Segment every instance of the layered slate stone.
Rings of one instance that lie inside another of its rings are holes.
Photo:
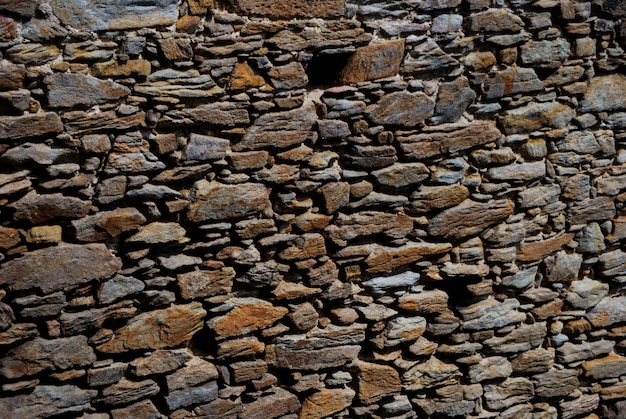
[[[355,395],[355,391],[349,388],[344,389],[323,389],[313,394],[305,399],[302,404],[302,409],[299,415],[300,419],[310,419],[328,417],[332,417],[333,414],[341,411],[350,406]]]
[[[234,0],[229,6],[239,13],[244,15],[259,16],[277,19],[283,19],[287,20],[295,18],[308,18],[306,17],[326,18],[341,17],[345,12],[345,0],[315,0],[304,2],[296,2],[289,0],[274,0],[270,2],[259,0]]]
[[[101,0],[51,0],[52,11],[60,20],[63,24],[92,31],[105,30],[118,30],[158,26],[168,26],[174,24],[178,16],[177,0],[155,0],[122,2],[112,5],[108,2]]]
[[[167,308],[143,313],[133,318],[124,326],[114,332],[110,340],[98,346],[98,351],[106,353],[121,353],[134,350],[163,349],[185,344],[203,327],[203,320],[207,313],[200,303],[193,302],[185,305],[172,305]]]
[[[450,152],[454,152],[459,151],[498,140],[502,135],[493,121],[475,121],[468,125],[446,124],[424,129],[421,133],[404,136],[398,138],[402,152],[409,158],[417,160],[440,155]]]
[[[196,222],[223,220],[233,218],[243,217],[263,211],[271,206],[269,199],[270,190],[261,183],[246,183],[234,185],[223,184],[215,181],[211,182],[202,179],[194,184],[191,191],[191,204],[188,210],[188,216],[191,221]]]
[[[48,92],[47,96],[48,104],[51,108],[86,108],[98,104],[105,103],[111,101],[115,102],[124,98],[130,94],[130,89],[118,83],[108,80],[101,80],[92,76],[75,73],[58,73],[47,77],[44,81],[48,86]]]
[[[50,112],[19,116],[0,116],[0,141],[17,140],[33,137],[37,137],[48,134],[57,134],[63,132],[63,124],[60,117],[56,113]]]
[[[423,93],[411,93],[404,91],[387,94],[382,97],[379,101],[367,107],[366,111],[372,121],[378,124],[392,125],[396,125],[404,127],[414,127],[423,122],[427,118],[433,115],[435,104],[433,100]]]
[[[26,290],[35,288],[47,293],[68,289],[95,280],[101,280],[111,276],[122,267],[121,261],[111,253],[104,244],[90,244],[84,245],[62,244],[62,245],[35,250],[19,258],[6,262],[0,266],[0,284],[11,290]]]
[[[229,337],[244,335],[270,326],[287,314],[288,309],[281,307],[276,307],[266,301],[251,297],[246,298],[234,298],[229,301],[234,305],[233,309],[226,314],[209,320],[207,324],[217,335],[221,339]]]
[[[581,111],[586,112],[600,112],[613,111],[626,108],[626,76],[619,74],[613,74],[594,78],[590,82],[588,89],[581,102]]]
[[[550,127],[558,129],[565,128],[569,122],[576,114],[575,110],[568,106],[557,102],[548,102],[546,103],[532,103],[523,107],[508,111],[505,116],[500,117],[500,121],[506,134],[512,134],[530,132],[546,127]]]
[[[376,44],[374,44],[363,47],[357,48],[354,54],[350,56],[339,77],[339,82],[345,84],[390,77],[398,74],[400,67],[404,52],[404,40],[397,40]]]
[[[277,148],[281,149],[290,147],[304,142],[308,135],[316,120],[315,108],[313,104],[306,104],[299,108],[283,112],[273,112],[262,115],[254,121],[253,125],[249,127],[241,141],[232,147],[233,151],[256,150],[270,148]]]
[[[32,393],[20,394],[13,396],[0,398],[0,409],[4,412],[10,412],[10,418],[23,418],[46,417],[62,415],[75,415],[87,411],[90,407],[90,403],[98,394],[98,390],[85,390],[73,385],[68,384],[59,386],[49,385],[45,385],[37,386]]]
[[[371,246],[371,253],[366,259],[367,271],[373,274],[385,272],[389,272],[401,267],[407,266],[428,256],[445,253],[451,249],[451,244],[447,243],[437,243],[416,242],[397,247],[393,247],[378,245]]]

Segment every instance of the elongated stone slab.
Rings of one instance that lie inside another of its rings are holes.
[[[20,116],[6,116],[0,117],[0,142],[8,140],[17,140],[49,134],[57,134],[63,132],[63,125],[59,116],[55,113],[51,112]]]
[[[312,0],[308,1],[278,0],[269,1],[261,0],[237,0],[230,2],[231,8],[241,14],[289,20],[289,19],[306,17],[327,18],[337,17],[343,15],[345,8],[345,0]]]

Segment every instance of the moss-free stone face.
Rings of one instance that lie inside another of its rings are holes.
[[[175,23],[178,15],[177,10],[177,0],[135,0],[110,2],[105,0],[52,0],[50,4],[53,12],[60,20],[62,24],[88,30],[119,30],[158,26],[168,26]]]
[[[230,8],[234,9],[244,15],[259,16],[287,20],[295,18],[310,17],[324,18],[339,17],[343,15],[345,11],[345,0],[312,0],[308,1],[288,0],[237,0],[230,2],[222,2]]]

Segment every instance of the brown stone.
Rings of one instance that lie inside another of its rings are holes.
[[[236,275],[235,270],[230,267],[226,267],[216,270],[199,270],[177,275],[178,284],[182,298],[186,300],[200,298],[215,296],[229,293],[232,289],[233,281]]]
[[[215,220],[221,220],[246,216],[262,211],[270,207],[269,196],[270,190],[261,184],[255,183],[247,183],[235,185],[226,185],[215,181],[209,182],[204,179],[195,183],[191,191],[191,203],[188,210],[188,216],[191,221],[196,222]]]
[[[577,376],[578,376],[578,371],[574,369],[555,369],[553,368],[546,372],[532,376],[532,380],[535,387],[535,395],[538,397],[548,398],[557,397],[565,397],[580,386]]]
[[[538,348],[523,352],[516,357],[511,361],[511,365],[514,372],[524,374],[545,372],[551,369],[554,363],[555,356],[555,352],[554,348]]]
[[[88,113],[81,111],[71,111],[63,114],[63,120],[67,132],[74,135],[93,134],[104,132],[137,129],[145,126],[145,118],[146,116],[144,112],[140,112],[127,116],[117,116],[114,111],[107,111],[99,113]]]
[[[566,127],[569,122],[576,114],[574,110],[568,106],[557,102],[549,102],[545,103],[532,103],[523,107],[508,111],[506,115],[500,117],[500,121],[506,134],[512,134],[530,132],[546,127],[561,129]]]
[[[520,17],[509,12],[509,11],[502,9],[488,9],[487,11],[472,14],[470,27],[472,32],[520,32],[524,27],[524,23]]]
[[[418,134],[398,137],[400,148],[404,154],[409,158],[417,160],[463,150],[479,145],[486,144],[497,140],[502,136],[494,122],[488,121],[475,121],[468,125],[448,124],[439,125],[435,127],[426,129]]]
[[[241,383],[261,378],[268,370],[267,363],[263,360],[253,360],[249,361],[239,361],[230,363],[229,367],[232,372],[232,377],[235,383]]]
[[[0,226],[0,249],[9,249],[15,246],[21,242],[21,238],[19,230],[13,228]]]
[[[204,318],[207,314],[200,303],[195,302],[185,305],[173,305],[168,308],[144,313],[133,318],[124,326],[117,330],[109,341],[102,344],[97,347],[100,352],[109,353],[121,353],[133,350],[145,349],[162,349],[187,343],[198,330],[202,329]]]
[[[217,354],[219,359],[230,359],[242,357],[248,357],[248,356],[263,352],[265,348],[265,344],[259,341],[257,337],[253,336],[247,336],[240,338],[223,341],[218,343]]]
[[[449,251],[453,247],[448,243],[437,243],[416,242],[397,247],[388,247],[376,245],[366,259],[367,271],[372,274],[386,272],[390,272],[397,268],[409,265],[428,256],[441,254]]]
[[[77,109],[90,107],[94,105],[109,102],[117,102],[130,94],[130,90],[124,86],[109,80],[101,80],[92,76],[75,73],[57,73],[43,80],[48,86],[48,96],[47,94],[48,105],[53,108],[73,108]]]
[[[253,419],[278,418],[298,411],[301,407],[297,396],[279,387],[273,389],[266,395],[248,404],[244,404],[242,408],[241,417]]]
[[[366,112],[374,123],[388,125],[396,125],[404,127],[413,127],[423,122],[427,118],[433,115],[435,104],[433,100],[423,93],[411,93],[404,91],[386,94],[374,104],[367,107]]]
[[[123,377],[120,381],[110,386],[103,389],[101,397],[97,401],[109,405],[123,405],[132,403],[140,399],[155,395],[159,393],[160,389],[156,382],[150,379],[141,381],[131,381]]]
[[[382,43],[369,45],[364,47],[357,48],[354,54],[350,56],[339,77],[339,83],[346,84],[378,79],[393,76],[398,74],[404,53],[404,39],[390,41]]]
[[[410,209],[420,214],[427,213],[431,211],[444,209],[455,206],[460,204],[468,198],[470,194],[468,188],[462,185],[454,184],[455,185],[431,186],[422,186],[416,191],[411,194],[411,200]]]
[[[277,255],[282,259],[290,261],[295,260],[301,260],[321,256],[326,254],[325,240],[324,240],[323,236],[318,233],[306,233],[298,237],[291,243],[291,245]]]
[[[307,2],[295,3],[288,0],[277,0],[270,3],[260,0],[237,0],[231,3],[231,7],[240,14],[246,15],[267,17],[277,19],[289,20],[295,18],[307,18],[305,17],[328,18],[339,17],[344,14],[345,0],[315,0]]]
[[[130,362],[130,370],[131,374],[137,377],[142,377],[152,375],[161,375],[173,371],[182,367],[187,362],[192,359],[192,354],[185,348],[183,349],[161,350],[157,350],[145,357],[137,358]]]
[[[299,419],[322,419],[331,416],[335,413],[339,412],[350,406],[355,395],[354,389],[323,389],[314,393],[305,399],[302,403],[302,409],[299,415]]]
[[[326,184],[322,187],[319,190],[323,197],[326,211],[328,214],[332,214],[342,207],[346,206],[349,202],[350,196],[350,184],[346,182],[333,182]]]
[[[43,65],[58,58],[60,54],[60,50],[57,46],[48,44],[47,45],[36,43],[20,43],[6,50],[6,58],[15,63],[20,64],[24,64],[28,66],[36,66]]]
[[[513,95],[517,93],[523,93],[542,90],[544,86],[542,82],[537,76],[534,70],[530,68],[520,68],[513,66],[503,70],[492,73],[483,86],[486,98],[490,99],[499,98],[506,96]]]
[[[161,51],[166,59],[172,61],[183,61],[193,59],[193,51],[190,38],[166,38],[158,40],[158,43]]]
[[[436,314],[448,309],[448,296],[444,291],[438,290],[430,290],[417,293],[407,293],[401,296],[398,300],[398,307],[403,310],[408,312],[421,314],[422,313]]]
[[[59,415],[74,416],[88,410],[91,402],[99,393],[95,390],[84,390],[74,385],[62,385],[58,386],[50,385],[41,385],[36,387],[32,392],[20,394],[13,396],[0,398],[0,410],[6,413],[10,412],[11,419],[59,416]]]
[[[72,226],[75,231],[75,236],[78,241],[84,242],[103,241],[109,238],[116,237],[125,232],[133,230],[139,227],[146,222],[146,218],[136,208],[121,208],[110,211],[103,211],[96,214],[72,221]]]
[[[160,419],[162,415],[151,400],[143,400],[121,408],[111,410],[112,419],[124,419],[128,418],[141,419]]]
[[[32,17],[37,9],[39,5],[39,0],[0,0],[0,10],[21,15],[27,17]]]
[[[37,288],[48,293],[86,283],[93,280],[101,280],[113,275],[122,265],[121,261],[112,255],[108,249],[102,244],[75,245],[70,244],[63,244],[58,246],[35,250],[22,257],[4,263],[0,268],[0,285],[6,286],[12,290],[23,290]],[[46,282],[40,279],[46,277]]]
[[[19,140],[31,137],[36,137],[48,134],[57,134],[63,131],[63,125],[59,117],[56,113],[49,112],[20,116],[4,116],[0,117],[0,141],[12,140]]]
[[[526,262],[541,260],[547,256],[561,249],[574,238],[574,234],[570,233],[569,233],[553,237],[548,239],[531,242],[525,242],[518,245],[518,249],[517,258],[519,261]]]
[[[527,378],[519,377],[506,379],[504,382],[497,384],[489,384],[484,386],[484,395],[486,407],[492,410],[503,410],[515,404],[527,402],[533,399],[534,395],[534,390],[533,385]]]
[[[461,374],[458,367],[454,364],[443,362],[432,355],[426,362],[419,363],[408,370],[402,375],[402,381],[403,389],[411,391],[415,391],[448,385],[456,384]]]
[[[186,230],[177,223],[154,222],[138,228],[139,231],[127,239],[127,242],[136,243],[142,243],[153,244],[160,243],[181,242],[185,241]]]
[[[613,111],[626,108],[626,76],[619,74],[610,74],[612,75],[599,76],[592,79],[582,101],[580,102],[581,112],[594,112]]]
[[[358,397],[361,402],[367,405],[377,402],[382,398],[400,392],[402,388],[399,374],[393,367],[367,362],[358,361],[352,364],[352,367],[356,373],[356,384],[358,391]]]
[[[148,60],[138,59],[136,60],[130,60],[123,62],[115,61],[111,61],[96,63],[92,66],[93,75],[100,77],[140,77],[149,75],[151,71],[151,65]]]
[[[622,296],[607,296],[600,301],[595,307],[588,312],[586,316],[593,326],[599,328],[609,326],[613,324],[626,321],[626,297]]]
[[[267,73],[275,89],[294,89],[306,87],[309,81],[306,73],[301,63],[292,61],[284,65],[272,67]]]
[[[235,65],[230,77],[229,87],[234,90],[243,90],[262,86],[267,83],[264,78],[256,73],[249,65],[247,62],[240,62]]]
[[[329,226],[325,230],[331,240],[339,245],[344,246],[351,240],[370,236],[377,234],[381,234],[392,239],[400,239],[406,237],[413,229],[413,220],[409,217],[403,214],[392,214],[376,211],[364,211],[354,214],[348,215],[340,213],[336,217],[334,223]]]
[[[289,310],[283,307],[275,307],[271,303],[255,298],[250,297],[248,298],[232,298],[228,301],[233,304],[234,308],[226,314],[209,320],[207,324],[217,335],[221,339],[248,334],[257,330],[267,328],[286,315]]]

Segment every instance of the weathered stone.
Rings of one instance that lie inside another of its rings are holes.
[[[475,13],[471,16],[470,24],[471,31],[476,32],[518,32],[522,30],[524,26],[522,19],[518,16],[513,14],[506,10],[502,9],[489,9],[483,12]]]
[[[369,106],[366,111],[372,121],[378,124],[393,125],[398,125],[404,127],[413,127],[423,122],[427,118],[433,115],[435,106],[435,102],[423,93],[394,92],[383,96],[379,101],[374,104]]]
[[[0,268],[0,284],[6,286],[11,290],[24,290],[37,288],[46,293],[77,286],[93,280],[101,280],[113,275],[122,265],[120,260],[112,255],[108,249],[102,244],[75,245],[64,244],[58,246],[35,250],[24,256],[4,263]],[[45,277],[47,281],[40,281]]]
[[[389,77],[398,74],[400,66],[404,53],[404,40],[395,40],[382,43],[369,45],[364,47],[357,48],[354,54],[350,56],[339,77],[339,82],[343,84],[353,83]]]
[[[466,237],[478,234],[491,225],[499,223],[513,213],[513,203],[509,200],[501,200],[485,203],[477,202],[470,200],[465,200],[464,202],[452,208],[446,210],[432,218],[428,228],[429,233],[434,235],[457,240]]]
[[[468,375],[470,382],[474,383],[489,380],[503,378],[507,378],[512,374],[513,370],[510,362],[506,358],[497,356],[495,357],[490,357],[482,359],[479,363],[471,366],[468,371]]]
[[[522,270],[512,275],[502,277],[502,285],[516,289],[524,289],[534,284],[537,274],[538,270],[538,266],[537,266]]]
[[[244,15],[269,17],[269,18],[289,20],[295,18],[307,18],[305,17],[328,18],[339,17],[344,14],[345,0],[316,0],[310,3],[295,4],[287,0],[279,0],[269,4],[262,1],[254,0],[235,0],[231,6],[235,10]]]
[[[462,374],[456,365],[449,363],[442,362],[433,355],[425,362],[419,363],[408,370],[402,375],[402,383],[403,389],[410,391],[414,391],[455,384]]]
[[[269,393],[253,402],[243,405],[242,410],[241,417],[252,418],[276,418],[296,412],[302,407],[296,395],[278,387],[273,389]]]
[[[401,296],[398,300],[398,307],[403,310],[415,313],[424,313],[435,314],[445,311],[448,307],[448,295],[444,292],[440,290],[430,290],[417,293],[408,293]]]
[[[569,419],[590,413],[597,409],[600,401],[600,396],[597,394],[591,394],[587,395],[583,395],[575,399],[560,402],[559,407],[561,412],[561,416],[565,419]]]
[[[568,106],[555,102],[549,102],[545,103],[532,103],[523,107],[508,111],[505,116],[500,117],[500,121],[506,134],[512,134],[530,132],[546,127],[561,129],[566,127],[569,122],[575,115],[575,111]]]
[[[484,397],[487,408],[494,410],[502,410],[519,403],[527,402],[533,399],[534,395],[534,391],[533,384],[527,379],[520,376],[515,378],[509,378],[499,384],[488,384],[484,386]]]
[[[612,197],[604,196],[600,196],[596,198],[585,199],[578,202],[571,203],[568,210],[568,221],[573,224],[586,224],[592,221],[597,221],[601,222],[615,217],[616,213],[615,205]]]
[[[181,242],[185,240],[186,230],[177,223],[154,222],[139,228],[139,231],[127,239],[128,242],[153,244],[160,243]]]
[[[191,194],[192,202],[189,208],[188,213],[190,220],[196,222],[201,221],[220,220],[250,215],[270,207],[269,198],[269,190],[261,184],[251,183],[236,185],[226,185],[215,182],[209,182],[204,179],[195,183],[192,189]]]
[[[624,93],[626,92],[626,77],[620,74],[613,74],[611,75],[601,76],[593,78],[590,83],[587,91],[583,99],[580,104],[582,112],[592,112],[615,111],[626,107],[626,101]]]
[[[326,211],[328,214],[332,214],[348,204],[350,200],[350,184],[346,182],[332,182],[324,185],[319,190],[323,197]]]
[[[574,234],[568,233],[562,235],[553,237],[545,240],[540,240],[532,242],[524,242],[519,244],[518,248],[517,259],[523,262],[528,262],[540,260],[562,248],[574,238]]]
[[[166,417],[161,414],[151,400],[143,400],[121,408],[111,410],[111,417],[114,419],[122,419],[131,417],[137,419],[163,419]]]
[[[426,166],[422,163],[397,163],[393,165],[382,169],[380,169],[372,172],[373,177],[382,190],[387,190],[396,191],[404,188],[413,187],[428,178],[429,172]]]
[[[486,80],[483,86],[485,94],[488,99],[494,99],[512,95],[519,93],[524,93],[542,90],[544,86],[542,82],[537,76],[535,72],[532,68],[524,68],[512,66],[504,70],[491,73],[489,79]]]
[[[241,141],[231,147],[235,151],[256,150],[274,147],[277,148],[287,148],[302,143],[307,137],[316,119],[315,109],[312,104],[305,104],[300,108],[279,113],[268,113],[261,116],[254,121],[253,125],[249,127]]]
[[[454,184],[455,185],[433,186],[421,186],[419,190],[411,194],[411,200],[410,209],[420,214],[427,213],[434,210],[445,209],[460,204],[469,197],[469,190],[464,185]]]
[[[72,226],[75,231],[75,236],[78,241],[85,242],[102,241],[112,237],[116,237],[125,232],[133,230],[139,227],[146,222],[146,218],[136,208],[121,208],[110,211],[103,211],[91,216],[72,221]]]
[[[538,322],[533,324],[522,324],[507,334],[501,337],[497,336],[492,337],[484,341],[485,348],[494,353],[500,354],[524,352],[541,345],[547,333],[547,327],[545,322]]]
[[[57,46],[48,44],[47,45],[36,43],[24,43],[22,44],[17,44],[6,50],[6,58],[15,63],[20,64],[24,64],[28,66],[37,66],[45,64],[56,59],[60,54],[60,50]]]
[[[63,415],[75,415],[87,411],[90,407],[90,403],[96,396],[98,392],[95,390],[83,390],[76,386],[72,385],[52,386],[54,385],[41,385],[36,387],[32,393],[15,395],[15,396],[0,398],[0,409],[8,415],[7,418],[13,419],[43,417],[41,418]]]
[[[260,329],[267,328],[287,314],[289,310],[283,307],[275,307],[269,302],[250,297],[248,298],[232,298],[228,301],[235,307],[225,315],[209,320],[208,325],[217,335],[221,339],[229,337],[244,335]]]
[[[143,377],[151,375],[159,375],[173,371],[180,368],[192,358],[192,354],[185,348],[181,349],[174,349],[170,350],[164,349],[155,351],[146,357],[141,358],[137,358],[130,362],[130,371],[133,376],[139,377]]]
[[[31,376],[44,371],[66,370],[72,368],[87,366],[97,360],[93,350],[89,347],[85,335],[49,340],[37,338],[22,344],[8,352],[0,361],[0,374],[8,379],[14,379],[26,376]]]
[[[578,372],[573,369],[552,369],[547,372],[535,375],[531,378],[535,387],[535,395],[539,397],[551,398],[554,397],[562,397],[566,396],[579,387],[579,382],[577,378]]]
[[[87,382],[91,387],[95,387],[109,385],[119,382],[123,378],[127,365],[127,364],[119,362],[114,362],[112,364],[96,368],[92,368],[87,371]]]
[[[129,404],[143,398],[155,395],[159,393],[160,389],[156,382],[150,379],[141,381],[131,381],[124,378],[118,382],[102,390],[102,394],[98,401],[98,402],[110,405],[122,405]]]
[[[161,349],[179,345],[188,342],[196,332],[201,329],[206,312],[198,302],[185,305],[173,305],[168,308],[140,314],[132,319],[124,326],[117,330],[109,341],[102,344],[97,347],[100,352],[109,353],[121,353],[133,350],[144,349]]]
[[[543,65],[552,68],[560,67],[561,63],[571,56],[571,45],[563,37],[555,40],[529,41],[521,46],[521,59],[523,64],[528,65]]]
[[[71,111],[63,114],[63,120],[67,132],[75,135],[99,133],[103,131],[117,131],[141,128],[145,126],[145,113],[140,112],[126,116],[118,117],[114,111],[108,111],[97,113],[88,113],[81,111]]]
[[[397,268],[409,265],[428,256],[445,253],[451,249],[450,243],[436,243],[414,242],[398,247],[388,247],[377,245],[373,246],[370,255],[366,258],[367,270],[369,273],[374,274],[385,272],[390,272]]]
[[[569,254],[564,251],[560,251],[553,256],[545,257],[546,272],[545,277],[548,282],[570,282],[578,279],[580,269],[583,259],[581,255],[575,253]]]
[[[52,11],[60,20],[63,24],[92,31],[105,30],[119,30],[157,26],[168,26],[174,24],[177,18],[177,3],[173,0],[152,0],[139,4],[117,4],[112,7],[99,7],[99,0],[72,0],[68,1],[54,0],[51,3]]]
[[[412,317],[398,317],[388,321],[383,331],[377,336],[369,340],[376,348],[381,349],[396,346],[404,342],[414,341],[420,337],[426,330],[426,322],[425,318],[418,316]]]
[[[226,267],[216,270],[198,270],[187,273],[177,275],[178,285],[181,293],[181,297],[186,300],[217,295],[226,294],[230,292],[232,288],[233,280],[235,277],[235,270],[230,267]]]
[[[572,308],[579,309],[587,309],[593,307],[601,301],[609,292],[609,285],[593,279],[586,277],[581,280],[573,281],[570,286],[566,295],[566,301]]]
[[[369,404],[377,402],[382,398],[400,392],[402,387],[398,372],[390,366],[359,361],[352,364],[352,368],[356,373],[356,378],[357,394],[360,401],[365,404]]]
[[[540,373],[545,372],[551,369],[554,363],[555,356],[555,352],[554,348],[538,348],[523,352],[516,357],[511,362],[511,366],[514,372],[523,374],[530,373]]]
[[[424,74],[432,74],[433,72],[451,70],[459,66],[459,62],[448,54],[430,37],[424,37],[419,44],[415,46],[409,51],[409,55],[404,60],[401,69],[401,73],[405,74],[418,76]]]
[[[275,89],[295,89],[305,87],[308,85],[308,77],[302,65],[298,62],[293,62],[280,66],[273,66],[267,73]]]
[[[350,406],[355,395],[355,391],[349,388],[345,389],[324,389],[314,393],[302,402],[302,409],[299,415],[299,419],[320,419],[331,416],[335,413],[339,412]]]
[[[526,316],[516,310],[519,306],[519,302],[515,299],[507,299],[502,302],[492,299],[487,299],[466,307],[460,307],[459,312],[464,320],[462,328],[466,330],[476,330],[493,329],[523,321]]]
[[[63,125],[59,117],[56,113],[49,112],[36,114],[20,116],[4,116],[0,117],[0,140],[18,140],[32,137],[36,137],[48,134],[56,134],[63,131]]]
[[[365,211],[351,215],[338,214],[334,223],[327,227],[325,230],[331,240],[340,245],[346,245],[348,241],[362,237],[367,237],[376,234],[382,234],[387,237],[394,239],[402,238],[409,234],[413,228],[413,221],[410,217],[400,214],[391,214],[375,211]]]
[[[138,59],[136,60],[129,60],[125,62],[111,61],[95,63],[92,67],[93,74],[98,77],[137,77],[148,76],[151,72],[151,65],[148,60]]]
[[[399,137],[400,148],[404,154],[409,158],[417,160],[463,150],[479,145],[490,143],[499,139],[501,135],[494,122],[486,121],[475,121],[468,125],[447,124],[439,125],[435,127],[424,129],[421,133],[412,135]]]
[[[247,62],[238,62],[231,73],[229,87],[235,90],[245,89],[263,86],[266,82],[264,78],[256,73]]]
[[[462,76],[451,82],[442,83],[439,89],[435,109],[435,115],[432,119],[432,122],[437,124],[444,123],[451,123],[460,119],[465,111],[472,103],[476,97],[474,90],[470,88],[468,79]]]
[[[0,0],[0,10],[7,12],[14,13],[29,18],[33,16],[39,5],[39,0]]]
[[[110,101],[115,102],[127,96],[131,92],[128,88],[117,83],[107,80],[101,80],[91,76],[74,73],[58,73],[47,77],[44,81],[48,86],[48,96],[47,94],[48,105],[53,108],[87,108],[94,105],[105,103]]]
[[[81,42],[72,42],[65,44],[63,55],[65,61],[87,62],[94,61],[105,61],[111,59],[114,55],[117,44],[113,42],[105,42],[98,40],[88,40]],[[59,81],[67,83],[73,80],[81,81],[78,79],[69,79],[56,80],[57,83]],[[66,88],[69,86],[63,86]]]
[[[599,357],[601,355],[606,355],[611,353],[615,345],[614,342],[603,340],[588,342],[583,342],[579,344],[575,344],[570,342],[565,343],[557,349],[557,355],[559,362],[568,364],[595,358]],[[594,364],[588,364],[593,367]]]
[[[21,238],[20,235],[19,230],[13,228],[0,226],[0,249],[8,249],[15,246],[21,242]]]

